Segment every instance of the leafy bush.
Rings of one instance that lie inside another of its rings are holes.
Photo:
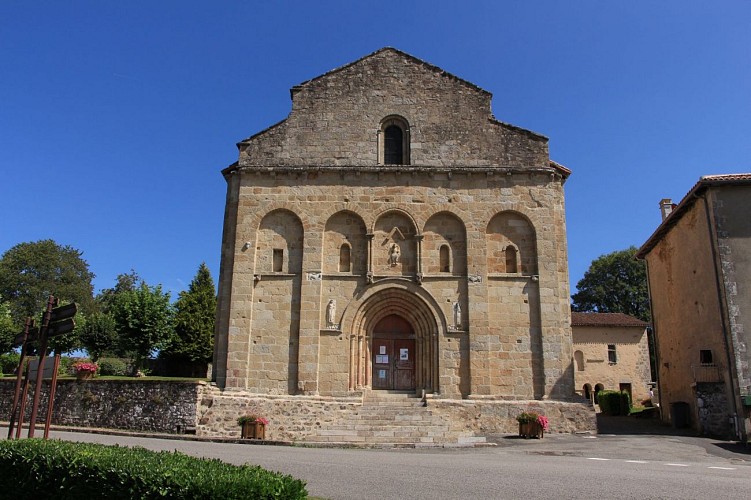
[[[631,408],[631,400],[628,392],[624,391],[605,390],[597,393],[598,403],[603,414],[610,415],[629,415]]]
[[[0,354],[0,372],[4,374],[13,374],[17,368],[20,361],[20,354],[16,353],[9,353],[5,354]]]
[[[37,439],[0,441],[0,491],[13,492],[16,499],[53,498],[57,499],[80,498],[107,498],[111,500],[140,498],[305,499],[307,495],[304,482],[287,475],[269,471],[257,466],[233,466],[214,459],[198,459],[176,452],[153,452],[145,449]]]
[[[117,358],[100,358],[99,363],[98,361],[100,375],[105,376],[126,376],[128,372],[128,366],[126,362]]]
[[[58,371],[59,375],[71,374],[73,373],[72,368],[73,364],[79,360],[77,358],[73,358],[66,356],[61,356],[60,361],[60,365]]]

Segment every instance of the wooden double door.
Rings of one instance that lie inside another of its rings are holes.
[[[374,338],[373,343],[373,367],[372,388],[383,390],[415,390],[415,339]]]

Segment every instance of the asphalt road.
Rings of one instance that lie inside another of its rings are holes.
[[[220,459],[233,464],[249,463],[293,475],[306,481],[310,495],[333,499],[413,499],[504,498],[619,499],[627,498],[694,499],[720,498],[737,499],[751,497],[751,455],[745,447],[703,438],[663,435],[547,435],[541,440],[526,440],[511,436],[499,436],[495,447],[484,448],[367,450],[359,449],[314,448],[239,444],[53,431],[50,437],[68,440],[143,447],[156,450],[177,450],[195,456]]]

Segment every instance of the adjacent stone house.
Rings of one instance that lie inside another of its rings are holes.
[[[598,390],[619,390],[629,392],[634,404],[650,398],[650,386],[651,380],[647,331],[647,323],[637,318],[621,313],[572,312],[572,326],[575,372],[575,381],[576,393],[593,402]]]
[[[292,110],[287,118],[239,143],[239,160],[223,171],[227,184],[213,378],[218,388],[274,397],[360,398],[372,392],[395,391],[444,400],[570,400],[574,396],[564,199],[563,186],[571,171],[549,159],[547,137],[497,120],[491,112],[491,93],[394,48],[386,48],[291,88]]]
[[[677,206],[668,198],[661,201],[663,221],[636,255],[646,261],[655,334],[660,399],[663,410],[662,419],[680,427],[689,426],[705,434],[747,440],[751,424],[748,413],[751,402],[751,372],[749,368],[751,331],[751,179],[751,174],[703,176]]]

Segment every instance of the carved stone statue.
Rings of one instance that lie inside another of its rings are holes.
[[[460,304],[458,301],[453,304],[453,312],[454,326],[457,330],[461,329],[462,325],[462,313]]]
[[[393,243],[390,248],[389,259],[390,265],[395,266],[399,263],[400,257],[400,248],[397,243]]]
[[[330,299],[327,305],[326,310],[326,319],[327,327],[331,328],[336,327],[336,302],[334,299]]]

